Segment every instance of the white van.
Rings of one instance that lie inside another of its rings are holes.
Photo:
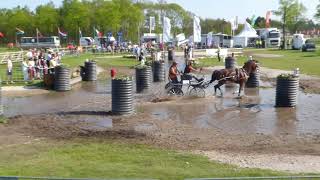
[[[80,44],[79,42],[80,46],[85,47],[92,46],[94,44],[95,40],[91,37],[81,37],[80,40]]]
[[[304,39],[304,34],[295,34],[293,35],[292,44],[292,49],[295,50],[301,50],[306,41],[305,37]]]

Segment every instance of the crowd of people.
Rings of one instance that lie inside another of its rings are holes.
[[[54,72],[54,68],[61,63],[61,54],[55,52],[51,49],[46,50],[40,49],[30,49],[25,55],[22,62],[21,63],[21,67],[23,75],[23,79],[25,82],[35,80],[41,80],[47,74],[53,74]],[[7,62],[7,84],[11,83],[15,83],[13,81],[12,75],[13,76],[15,72],[13,72],[14,68],[13,69],[14,63],[13,65],[12,57],[8,57]]]
[[[54,68],[61,63],[61,56],[58,52],[54,52],[52,49],[44,50],[31,49],[27,52],[26,57],[22,63],[22,69],[25,81],[37,79],[43,79],[44,75],[49,74],[53,74],[54,72]]]

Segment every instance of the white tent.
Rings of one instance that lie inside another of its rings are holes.
[[[243,48],[248,46],[248,40],[253,38],[257,38],[258,36],[256,30],[247,22],[245,22],[244,27],[244,29],[236,36],[234,36],[234,46],[239,46],[243,47]]]

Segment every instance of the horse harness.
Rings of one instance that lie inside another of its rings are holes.
[[[246,80],[250,77],[249,76],[247,72],[244,68],[235,68],[235,70],[234,71],[230,73],[228,77],[224,77],[218,80],[219,81],[223,81],[232,79],[232,80],[236,82],[240,82],[242,80]]]

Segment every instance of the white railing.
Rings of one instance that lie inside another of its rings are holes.
[[[11,61],[14,62],[19,62],[23,61],[23,56],[24,58],[25,52],[23,51],[19,51],[17,52],[10,52],[0,53],[0,64],[5,64],[10,57],[11,59]]]

